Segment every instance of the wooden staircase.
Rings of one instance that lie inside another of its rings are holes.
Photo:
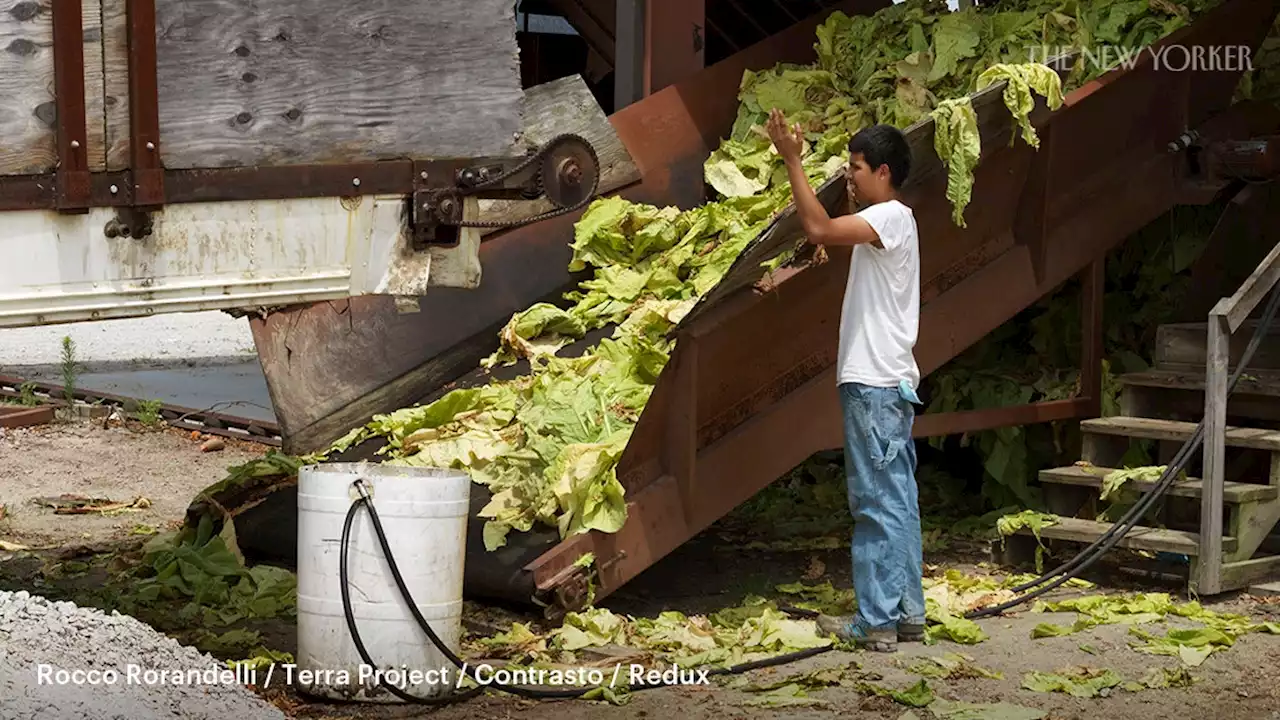
[[[1280,578],[1280,447],[1280,317],[1261,342],[1232,395],[1225,398],[1229,369],[1235,369],[1258,323],[1246,320],[1280,276],[1280,247],[1272,251],[1241,289],[1215,306],[1208,323],[1165,325],[1158,330],[1154,369],[1121,376],[1121,415],[1081,421],[1082,461],[1072,466],[1041,470],[1039,477],[1049,511],[1059,516],[1058,522],[1039,531],[1041,539],[1090,544],[1112,527],[1111,522],[1097,519],[1113,499],[1101,499],[1105,476],[1112,470],[1139,465],[1166,465],[1193,434],[1202,417],[1208,420],[1204,445],[1193,454],[1183,474],[1116,546],[1162,554],[1165,559],[1186,559],[1189,590],[1202,595],[1249,588]],[[1136,500],[1159,480],[1157,476],[1126,482],[1128,500]],[[1148,460],[1140,460],[1139,444],[1150,449]],[[1108,520],[1120,517],[1123,511],[1110,513]]]

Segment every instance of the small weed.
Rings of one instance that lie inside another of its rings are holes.
[[[138,408],[134,413],[134,417],[145,426],[151,428],[157,428],[163,425],[164,419],[160,412],[163,403],[159,400],[143,400],[138,402]]]
[[[76,382],[80,374],[81,367],[75,356],[75,344],[69,335],[62,337],[61,370],[64,398],[68,404],[74,404],[74,393],[76,389]]]
[[[36,383],[29,381],[22,384],[19,388],[19,396],[18,401],[20,405],[31,407],[39,405],[41,400],[35,396]]]

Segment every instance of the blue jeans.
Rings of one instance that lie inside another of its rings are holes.
[[[845,382],[838,387],[843,410],[847,483],[850,507],[855,523],[852,539],[852,574],[858,609],[858,623],[876,629],[893,628],[899,621],[924,624],[925,606],[922,584],[922,541],[916,480],[916,453],[911,434],[917,399],[910,387],[883,388]]]

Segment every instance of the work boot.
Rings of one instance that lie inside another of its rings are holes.
[[[839,616],[819,615],[816,622],[821,633],[834,635],[842,642],[852,644],[856,647],[879,652],[897,652],[898,632],[893,628],[882,629],[873,629],[865,627],[852,616]]]
[[[897,627],[897,639],[901,642],[923,642],[925,637],[925,622],[918,622],[901,621]]]

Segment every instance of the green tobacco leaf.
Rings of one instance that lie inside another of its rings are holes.
[[[928,75],[928,82],[933,83],[956,72],[961,61],[976,55],[976,50],[981,40],[982,25],[980,19],[974,13],[951,13],[942,16],[936,24],[933,39],[933,49],[934,59],[933,66]]]
[[[1087,698],[1098,697],[1103,690],[1114,688],[1123,682],[1122,678],[1110,669],[1097,670],[1079,668],[1056,673],[1049,673],[1034,671],[1023,676],[1022,688],[1038,692],[1059,692],[1078,697]]]
[[[1207,627],[1192,629],[1169,629],[1164,637],[1157,637],[1136,627],[1130,627],[1130,634],[1147,641],[1146,644],[1134,645],[1134,650],[1143,653],[1178,657],[1185,665],[1194,667],[1202,664],[1207,657],[1214,652],[1226,650],[1234,644],[1235,640],[1234,636],[1218,629]]]
[[[975,112],[969,99],[965,97],[957,100],[944,100],[931,112],[935,123],[935,151],[948,170],[947,198],[953,204],[953,221],[961,227],[967,227],[963,215],[972,195],[973,170],[978,163],[981,153],[981,144]]]
[[[1016,533],[1025,528],[1030,530],[1036,539],[1040,540],[1040,531],[1044,528],[1056,524],[1057,516],[1052,514],[1042,513],[1030,510],[1026,510],[1018,513],[1004,516],[997,520],[997,531],[1002,537],[1007,537]]]
[[[1103,480],[1100,499],[1105,500],[1118,494],[1119,490],[1127,483],[1134,480],[1141,482],[1154,482],[1159,480],[1168,467],[1162,464],[1161,466],[1146,466],[1114,470],[1106,474]]]
[[[859,690],[865,693],[889,698],[901,704],[922,709],[935,701],[935,695],[926,680],[922,678],[917,683],[902,689],[890,688],[870,681],[860,681],[855,684]]]
[[[558,649],[571,651],[587,647],[602,646],[612,644],[626,644],[627,624],[624,618],[602,608],[595,608],[583,611],[567,613],[562,626],[549,635],[552,645]]]
[[[921,659],[907,667],[908,672],[934,678],[965,678],[980,677],[994,679],[1003,679],[1003,674],[985,669],[972,663],[972,658],[958,653],[947,653],[942,656],[933,656]]]
[[[931,644],[941,639],[947,639],[960,644],[978,644],[987,638],[986,633],[974,621],[955,615],[931,597],[926,597],[926,619],[933,624],[929,625],[926,629],[926,638]]]
[[[809,697],[806,691],[798,684],[788,684],[743,702],[745,706],[769,707],[818,706],[830,705],[828,701]]]
[[[1057,73],[1046,66],[1038,63],[1006,64],[1001,63],[986,70],[977,78],[977,89],[981,90],[1002,79],[1007,83],[1002,95],[1006,106],[1013,115],[1022,130],[1024,140],[1034,148],[1039,148],[1039,138],[1029,120],[1029,114],[1034,108],[1033,91],[1045,98],[1050,109],[1056,111],[1063,103],[1061,81]]]

